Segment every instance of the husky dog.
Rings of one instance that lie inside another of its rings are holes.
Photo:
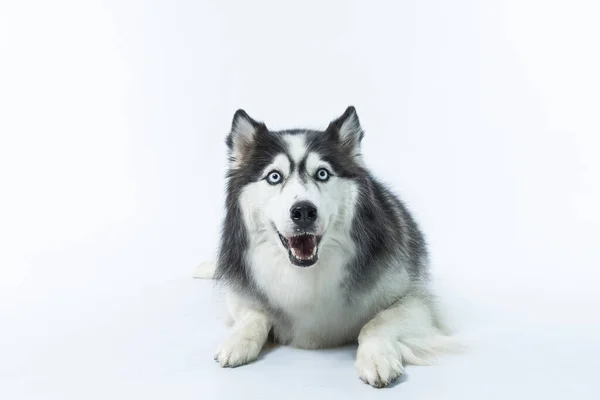
[[[307,130],[270,131],[264,123],[253,120],[243,109],[235,112],[231,130],[226,140],[229,158],[227,177],[226,211],[217,263],[207,274],[212,275],[227,288],[227,308],[233,324],[232,333],[217,352],[215,359],[222,367],[236,367],[257,359],[270,334],[276,342],[300,348],[312,349],[358,343],[355,366],[359,376],[365,382],[376,387],[386,386],[402,374],[405,363],[428,364],[432,356],[452,348],[455,343],[442,322],[429,286],[428,259],[424,237],[404,204],[372,175],[363,162],[361,144],[364,134],[354,107],[350,107],[323,131]]]

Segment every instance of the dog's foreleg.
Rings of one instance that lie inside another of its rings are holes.
[[[396,379],[404,372],[404,362],[415,364],[428,364],[427,360],[419,355],[431,355],[446,344],[445,337],[436,326],[435,318],[428,304],[417,296],[406,296],[390,307],[380,312],[361,329],[358,340],[359,345],[355,364],[359,377],[365,382],[375,387],[384,387]],[[418,357],[415,352],[419,353]]]
[[[233,331],[217,352],[214,359],[223,367],[235,367],[243,365],[253,361],[257,359],[267,339],[272,326],[271,320],[267,314],[245,303],[234,295],[230,295],[228,299],[228,310],[231,318],[234,322]]]

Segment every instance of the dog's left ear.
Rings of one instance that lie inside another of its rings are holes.
[[[343,114],[338,118],[332,121],[327,128],[326,131],[333,135],[339,142],[342,147],[353,157],[360,155],[360,148],[361,142],[364,136],[364,132],[360,124],[360,122],[354,106],[349,106]]]

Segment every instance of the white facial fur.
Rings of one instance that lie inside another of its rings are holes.
[[[261,177],[265,178],[273,171],[278,171],[282,176],[282,182],[275,185],[270,184],[264,179],[250,184],[245,187],[240,200],[247,226],[251,231],[265,233],[269,239],[279,243],[279,238],[273,227],[281,234],[286,237],[291,237],[296,233],[294,225],[290,217],[290,211],[293,205],[300,201],[310,201],[317,209],[317,219],[315,225],[316,234],[326,241],[329,228],[339,218],[340,208],[349,203],[350,198],[354,198],[354,186],[350,181],[337,177],[331,165],[321,159],[317,153],[307,153],[304,135],[298,134],[284,137],[288,145],[288,155],[280,154],[274,158],[273,162],[263,170]],[[330,178],[325,183],[315,179],[315,175],[320,168],[326,168],[330,173]],[[303,180],[299,175],[298,168],[292,171],[292,161],[297,167],[306,156],[306,174]]]

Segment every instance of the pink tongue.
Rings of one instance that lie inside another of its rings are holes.
[[[301,236],[293,237],[290,240],[290,246],[294,249],[297,256],[303,258],[308,258],[312,256],[314,247],[316,245],[314,236],[305,235]]]

